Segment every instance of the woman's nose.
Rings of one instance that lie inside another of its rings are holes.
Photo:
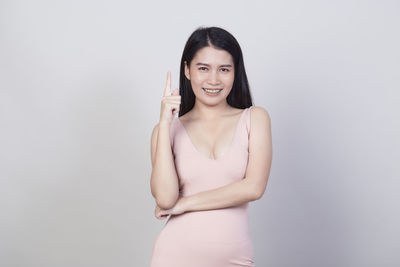
[[[209,80],[208,78],[209,83],[214,85],[215,84],[219,84],[219,80],[218,73],[214,71],[212,71],[211,73],[210,71]]]

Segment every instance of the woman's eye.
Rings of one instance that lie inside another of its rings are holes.
[[[199,70],[204,70],[208,68],[205,67],[200,67]]]
[[[228,72],[230,70],[226,68],[224,68],[220,69],[224,71],[222,72]]]

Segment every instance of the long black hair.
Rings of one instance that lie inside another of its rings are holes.
[[[197,51],[204,47],[213,47],[225,50],[231,54],[234,62],[234,80],[232,89],[227,98],[227,102],[230,106],[243,109],[252,106],[252,99],[246,74],[244,64],[242,52],[239,44],[232,34],[222,28],[216,27],[199,27],[189,37],[184,48],[181,60],[180,69],[180,73],[179,92],[181,96],[181,101],[180,110],[178,116],[182,116],[183,115],[192,109],[195,103],[195,98],[190,81],[185,77],[185,60],[189,66]]]

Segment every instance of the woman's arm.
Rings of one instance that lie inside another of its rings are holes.
[[[219,188],[214,189],[200,192],[192,195],[180,198],[177,202],[182,202],[185,212],[192,211],[208,210],[224,208],[231,207],[243,204],[252,201],[259,199],[261,196],[261,189],[255,187],[255,185],[251,183],[251,179],[244,178],[244,179],[237,181]]]
[[[251,127],[249,139],[249,159],[247,168],[245,178],[224,186],[214,189],[201,192],[188,196],[180,198],[174,207],[167,212],[163,211],[161,212],[172,214],[179,214],[184,212],[225,208],[234,206],[259,199],[263,196],[267,185],[272,159],[272,145],[271,126],[269,114],[264,108],[258,107],[253,107],[251,113]]]
[[[160,122],[154,127],[151,139],[151,160],[152,164],[151,181],[150,180],[152,194],[154,197],[158,206],[163,209],[168,209],[174,206],[179,196],[179,184],[172,152],[170,141],[170,126],[168,123]]]
[[[168,71],[166,85],[161,103],[160,121],[153,129],[151,140],[151,155],[152,169],[150,185],[151,187],[151,192],[156,201],[158,207],[165,209],[171,208],[175,205],[179,195],[179,182],[176,170],[171,146],[170,133],[171,119],[174,120],[174,116],[179,110],[181,99],[178,88],[171,93],[170,91],[171,85],[171,73]]]

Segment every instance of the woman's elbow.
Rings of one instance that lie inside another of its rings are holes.
[[[252,187],[251,185],[250,193],[253,201],[261,199],[264,194],[265,190],[265,187],[255,184]]]
[[[164,210],[170,209],[174,207],[178,199],[178,196],[174,196],[172,197],[157,197],[155,198],[157,206]]]

